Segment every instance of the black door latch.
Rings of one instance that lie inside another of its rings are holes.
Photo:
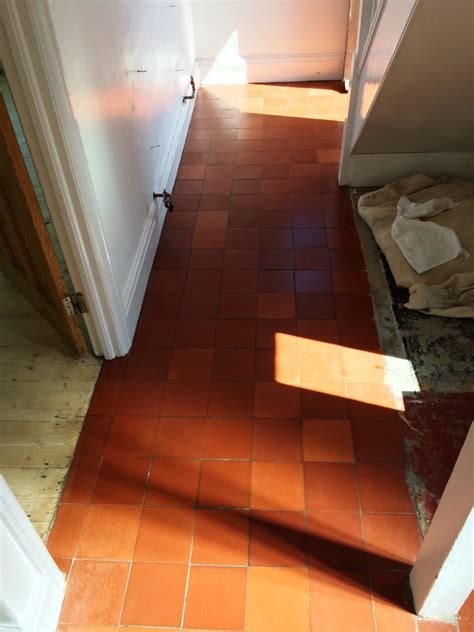
[[[160,193],[153,192],[153,199],[155,200],[159,198],[163,198],[163,202],[165,207],[168,211],[172,212],[174,208],[173,202],[173,198],[172,194],[171,194],[165,190],[162,191],[164,192]]]

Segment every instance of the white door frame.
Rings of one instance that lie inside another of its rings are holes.
[[[90,311],[84,317],[94,352],[107,358],[124,355],[131,345],[131,338],[123,305],[112,271],[95,194],[79,129],[72,110],[50,13],[48,0],[0,0],[0,59],[4,67],[45,196],[59,239],[75,290],[84,294]]]
[[[2,476],[0,474],[0,632],[55,632],[65,591],[65,579]]]

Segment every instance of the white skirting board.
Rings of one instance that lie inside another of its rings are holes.
[[[148,218],[143,230],[133,263],[122,293],[122,302],[124,307],[131,341],[137,324],[155,254],[167,212],[161,198],[159,202],[154,202],[149,206]],[[172,192],[196,100],[188,100],[183,103],[168,151],[163,161],[163,165],[155,179],[155,192],[162,192],[165,188],[168,192]],[[196,85],[196,94],[199,87],[199,69],[195,62],[192,72]]]
[[[315,53],[313,54],[293,54],[246,56],[225,56],[214,59],[204,58],[198,58],[202,85],[229,84],[242,84],[260,82],[310,81],[321,80],[341,80],[343,75],[344,57],[343,53]]]
[[[436,177],[444,175],[453,175],[466,179],[474,179],[474,153],[449,153],[410,153],[388,154],[354,154],[342,161],[339,174],[339,181],[340,185],[361,186],[382,186],[386,184],[417,173],[421,173]]]

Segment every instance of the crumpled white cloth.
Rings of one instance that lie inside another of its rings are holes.
[[[435,199],[422,203],[411,202],[407,196],[402,196],[397,205],[397,214],[391,229],[391,236],[397,244],[408,262],[415,270],[419,274],[452,260],[462,255],[469,258],[469,254],[465,251],[456,233],[450,228],[440,226],[432,222],[422,221],[420,219],[437,215],[444,211],[457,207],[460,204],[448,198]]]

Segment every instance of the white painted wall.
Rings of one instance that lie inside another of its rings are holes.
[[[134,330],[151,264],[163,220],[163,212],[157,216],[151,193],[172,186],[189,117],[189,102],[183,105],[182,98],[188,88],[194,62],[193,30],[190,4],[185,0],[162,1],[96,0],[85,2],[74,0],[48,0],[73,112],[78,124],[96,198],[111,270],[122,302],[131,336]]]
[[[202,83],[233,83],[335,79],[342,79],[349,7],[349,0],[192,0],[192,4],[197,58],[201,69]]]
[[[343,151],[339,177],[340,183],[358,186],[378,186],[420,171],[435,176],[451,172],[463,177],[474,177],[474,41],[472,35],[474,20],[474,5],[471,0],[385,0],[379,3],[379,11],[370,29],[365,46],[356,55],[349,109],[343,144]],[[363,0],[366,8],[374,0]],[[361,24],[362,31],[368,24]]]

